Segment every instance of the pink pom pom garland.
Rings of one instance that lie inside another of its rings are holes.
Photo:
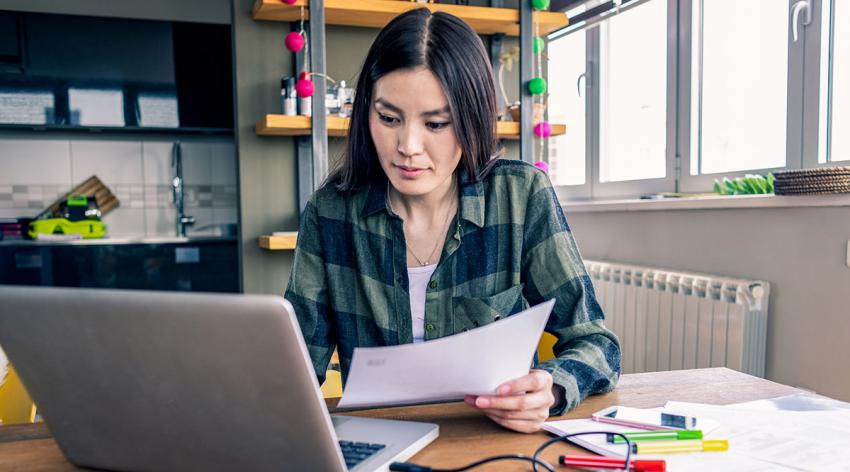
[[[535,162],[534,166],[542,170],[547,173],[549,172],[549,166],[547,162],[543,161],[538,161],[536,162]]]
[[[288,49],[293,52],[297,52],[301,50],[305,44],[305,40],[301,33],[297,32],[291,32],[286,35],[285,40],[285,44]]]
[[[314,85],[312,81],[308,78],[303,78],[298,80],[295,87],[296,91],[298,97],[304,98],[313,96],[314,90]]]
[[[534,132],[537,137],[544,138],[549,138],[552,133],[552,127],[548,121],[542,121],[536,124],[534,128]]]

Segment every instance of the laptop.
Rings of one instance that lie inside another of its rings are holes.
[[[329,415],[291,304],[277,296],[0,286],[0,344],[14,365],[63,453],[71,463],[86,467],[132,471],[294,470],[351,471],[387,470],[390,463],[407,459],[438,437],[437,424]]]

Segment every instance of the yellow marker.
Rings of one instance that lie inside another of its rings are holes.
[[[722,439],[714,440],[688,440],[666,441],[640,441],[636,442],[632,445],[633,453],[642,454],[661,454],[685,452],[703,452],[724,451],[728,450],[728,440]]]

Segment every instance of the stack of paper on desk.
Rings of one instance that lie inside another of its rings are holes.
[[[493,394],[498,386],[505,382],[527,374],[542,333],[555,302],[550,300],[499,321],[459,334],[421,343],[375,348],[355,348],[352,363],[339,408],[401,405],[462,399],[467,394]]]
[[[641,459],[666,459],[668,472],[689,471],[695,472],[720,470],[724,472],[799,471],[850,471],[850,409],[837,407],[833,410],[801,411],[769,409],[770,402],[722,406],[670,401],[665,405],[664,410],[681,412],[704,419],[714,420],[719,425],[709,432],[704,431],[706,439],[723,438],[729,441],[729,451],[659,455],[640,455]],[[544,430],[560,435],[583,431],[602,431],[617,432],[636,431],[630,428],[587,420],[552,421],[544,424]],[[608,444],[603,434],[570,441],[599,454],[625,456],[625,445]]]
[[[844,409],[837,410],[803,411],[771,410],[757,406],[750,408],[745,405],[718,406],[679,402],[667,402],[667,407],[687,411],[694,415],[719,420],[720,426],[716,432],[729,439],[730,449],[738,454],[770,464],[773,470],[836,471],[850,471],[850,410]]]

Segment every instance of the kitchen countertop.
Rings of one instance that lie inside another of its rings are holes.
[[[90,239],[85,239],[66,241],[46,241],[24,240],[0,240],[0,246],[21,246],[25,247],[42,246],[70,246],[124,245],[183,244],[194,244],[224,242],[236,242],[238,237],[232,236],[195,235],[186,237],[167,236],[159,237],[125,237]]]

